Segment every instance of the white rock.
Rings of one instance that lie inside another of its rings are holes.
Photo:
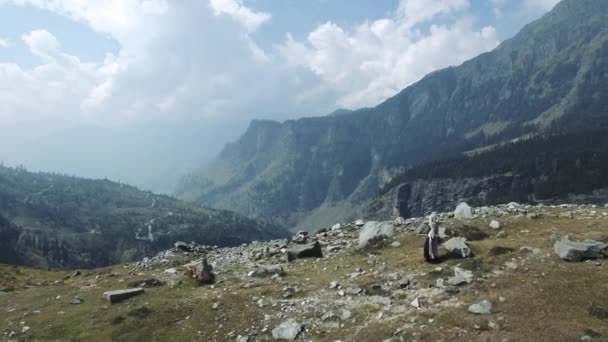
[[[449,253],[457,257],[463,258],[467,258],[471,255],[471,251],[466,242],[466,238],[456,237],[458,238],[453,238],[444,243],[443,246]]]
[[[456,208],[454,212],[454,218],[459,219],[472,219],[473,217],[473,211],[471,207],[465,202],[461,202]]]
[[[476,314],[487,315],[491,314],[492,310],[492,305],[488,300],[484,300],[480,302],[472,305],[468,308],[469,312]]]
[[[338,224],[333,225],[331,228],[332,231],[336,231],[341,229],[342,228],[341,224],[337,223]]]
[[[588,259],[608,258],[608,244],[591,240],[585,240],[582,242],[576,242],[569,240],[568,235],[562,240],[557,241],[554,245],[555,252],[561,259],[569,261],[580,261]]]
[[[302,331],[304,326],[293,319],[289,319],[279,325],[279,326],[272,330],[273,339],[278,340],[295,340]]]
[[[365,247],[369,246],[374,242],[380,239],[390,238],[394,236],[394,227],[392,222],[380,222],[370,221],[365,224],[361,231],[359,235],[359,247]]]
[[[462,269],[458,267],[453,267],[454,273],[454,277],[448,279],[447,283],[451,285],[456,286],[463,284],[467,284],[471,283],[473,278],[473,274],[471,271],[465,270]]]
[[[500,223],[498,221],[494,220],[493,219],[490,223],[490,228],[495,229],[500,229]]]
[[[412,302],[411,300],[410,305],[416,308],[421,308],[423,304],[423,298],[419,297],[416,297]]]

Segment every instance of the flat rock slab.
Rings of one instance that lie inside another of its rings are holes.
[[[131,289],[126,289],[110,291],[103,292],[103,297],[110,301],[111,303],[115,303],[123,301],[137,295],[143,294],[145,292],[143,288],[129,288]]]
[[[286,252],[288,261],[292,261],[297,259],[306,258],[322,258],[323,255],[320,243],[317,241],[312,243],[294,246],[289,248]]]
[[[599,259],[608,257],[608,244],[591,240],[587,240],[580,242],[572,241],[567,237],[562,240],[557,241],[554,246],[555,253],[562,259],[568,261],[580,261],[590,259]]]

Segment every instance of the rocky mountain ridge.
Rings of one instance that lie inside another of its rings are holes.
[[[357,215],[360,204],[373,196],[395,176],[410,168],[423,163],[545,134],[570,134],[608,126],[606,94],[608,87],[608,21],[608,2],[601,0],[564,0],[542,18],[528,25],[513,38],[505,41],[496,49],[455,67],[434,72],[378,106],[336,116],[308,118],[283,122],[254,121],[239,140],[226,146],[215,162],[203,169],[184,177],[177,191],[179,198],[220,208],[230,208],[246,216],[274,220],[288,226],[311,229],[316,224],[328,224],[340,214],[345,218]]]

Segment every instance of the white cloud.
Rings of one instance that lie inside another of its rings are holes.
[[[331,22],[318,25],[303,42],[288,35],[286,41],[267,52],[257,45],[251,33],[270,20],[271,15],[245,6],[242,0],[205,0],[189,1],[143,0],[0,0],[0,4],[13,4],[47,10],[83,24],[116,42],[119,49],[108,53],[102,61],[90,63],[65,52],[61,45],[61,37],[44,30],[25,32],[21,38],[39,64],[32,68],[10,63],[0,63],[0,126],[14,133],[12,137],[0,136],[0,159],[11,154],[20,160],[30,154],[30,160],[50,160],[39,167],[52,169],[53,161],[77,160],[84,165],[102,165],[92,171],[85,167],[79,173],[86,176],[104,176],[102,167],[132,169],[135,177],[127,180],[138,181],[140,175],[165,165],[174,173],[191,171],[172,169],[180,162],[173,159],[196,146],[195,156],[207,153],[210,158],[227,140],[237,137],[251,118],[285,119],[303,115],[323,114],[338,107],[354,108],[375,105],[434,70],[461,62],[497,45],[496,31],[491,27],[477,29],[469,16],[469,0],[402,0],[392,15],[350,27],[343,27]],[[65,154],[63,158],[45,152],[46,145],[30,136],[33,131],[54,141],[58,155]],[[106,134],[120,128],[123,138],[109,143]],[[75,143],[65,126],[75,131],[79,148],[64,148]],[[127,150],[140,161],[135,165],[128,164],[129,159]],[[111,156],[124,144],[121,159]],[[191,130],[189,141],[181,138],[184,130]],[[150,141],[138,141],[138,137],[147,134]],[[148,155],[150,163],[146,165],[143,155]],[[179,127],[174,132],[164,126]],[[51,127],[63,133],[51,133]],[[432,25],[436,18],[441,24]]]
[[[10,44],[9,43],[8,39],[1,37],[0,38],[0,48],[5,48],[9,47]]]
[[[44,116],[71,116],[73,120],[106,125],[115,125],[139,119],[164,118],[174,119],[186,116],[214,117],[232,115],[252,106],[255,99],[264,96],[264,89],[255,88],[244,91],[241,87],[260,81],[259,72],[282,78],[270,65],[270,58],[247,34],[269,19],[269,15],[250,10],[239,2],[230,1],[166,2],[162,0],[121,0],[99,1],[61,0],[0,0],[0,4],[8,3],[45,9],[84,23],[100,33],[110,35],[121,46],[117,54],[109,53],[102,63],[92,64],[83,63],[76,57],[63,53],[58,39],[44,29],[23,34],[23,40],[34,56],[39,58],[42,64],[31,70],[25,70],[15,64],[0,64],[0,70],[9,76],[0,80],[0,89],[8,89],[2,94],[9,105],[3,106],[2,119],[27,120],[34,122]],[[32,97],[27,91],[47,92],[53,93],[52,103],[20,101]],[[265,86],[281,89],[285,85],[265,79]],[[221,13],[228,14],[237,21],[221,19]],[[9,78],[18,84],[11,84]],[[235,97],[239,92],[244,95]]]
[[[556,4],[560,2],[560,0],[524,0],[524,3],[527,8],[532,9],[546,11],[551,10]]]
[[[423,23],[436,16],[442,14],[447,14],[464,10],[470,6],[469,0],[401,0],[399,6],[397,13],[401,24],[406,27],[412,27],[418,24]]]
[[[453,1],[403,0],[395,16],[365,23],[350,31],[330,22],[321,25],[310,33],[306,42],[298,42],[288,35],[286,43],[278,47],[280,52],[291,65],[306,68],[325,81],[327,85],[339,95],[337,102],[338,106],[352,109],[364,106],[372,106],[391,96],[428,73],[440,68],[461,63],[483,52],[493,49],[499,43],[494,27],[486,27],[480,30],[474,29],[472,20],[463,11],[469,6],[468,1],[462,0]],[[429,21],[439,15],[449,15],[449,24],[441,25],[428,25]]]
[[[224,14],[228,15],[238,22],[250,32],[257,30],[259,26],[271,19],[271,14],[263,12],[257,12],[243,5],[241,0],[210,0],[210,5],[213,10],[215,15],[218,16]]]

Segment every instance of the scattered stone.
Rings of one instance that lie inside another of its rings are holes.
[[[356,225],[354,226],[361,227],[365,225],[365,222],[364,221],[359,219],[360,220],[356,220],[354,224]]]
[[[335,281],[332,281],[329,286],[330,289],[335,289],[339,288],[340,285],[339,282]]]
[[[257,267],[249,272],[248,271],[248,276],[251,277],[263,277],[271,275],[275,275],[284,276],[285,274],[284,270],[282,266],[277,264],[278,265],[269,265],[265,266]]]
[[[471,254],[471,250],[467,244],[465,238],[452,238],[443,244],[443,247],[451,254],[456,257],[461,258],[468,258]]]
[[[175,242],[174,245],[175,249],[186,252],[190,252],[191,251],[190,246],[186,243],[182,241],[177,241],[179,242]]]
[[[418,308],[422,308],[422,307],[424,304],[424,298],[420,297],[416,297],[413,301],[410,302],[410,305],[413,307]]]
[[[322,258],[323,256],[321,246],[317,240],[315,242],[292,247],[286,250],[287,260],[290,262],[297,259],[306,258]]]
[[[472,305],[468,308],[469,312],[474,313],[472,314],[488,315],[492,313],[492,305],[489,301],[485,300],[484,300],[480,302]]]
[[[333,225],[331,228],[332,231],[336,231],[341,229],[342,227],[342,225],[338,223],[338,224]]]
[[[250,342],[251,340],[252,339],[248,336],[238,336],[236,341],[239,342]]]
[[[71,304],[77,305],[82,303],[83,302],[82,298],[78,297],[80,296],[76,296],[70,301],[70,305]]]
[[[473,277],[473,273],[471,271],[465,270],[462,269],[458,267],[453,268],[454,272],[454,276],[448,279],[447,282],[450,285],[456,286],[464,284],[468,284],[472,282]]]
[[[590,259],[596,259],[608,257],[608,244],[591,240],[585,240],[582,242],[571,241],[567,235],[565,238],[555,243],[554,248],[555,253],[562,259],[568,261],[580,261]]]
[[[206,258],[204,258],[184,265],[188,277],[198,280],[199,284],[210,284],[214,283],[215,279],[215,275],[213,272],[213,267],[208,263]]]
[[[351,318],[352,316],[352,312],[350,310],[346,309],[342,309],[341,311],[340,318],[341,320],[345,321]]]
[[[303,330],[303,324],[299,323],[293,319],[288,320],[283,322],[279,326],[272,330],[273,339],[278,340],[295,340],[300,334]]]
[[[165,285],[165,283],[157,279],[152,278],[140,281],[135,281],[128,284],[128,286],[132,288],[139,287],[144,288],[159,287]]]
[[[489,225],[491,227],[489,228],[496,229],[500,229],[501,226],[499,222],[495,220],[492,220]]]
[[[402,244],[398,241],[395,241],[391,243],[391,247],[395,248],[399,248],[401,245]]]
[[[393,282],[399,281],[401,279],[401,275],[399,273],[395,272],[396,273],[392,273],[387,276],[387,280]]]
[[[103,293],[103,297],[108,300],[112,303],[117,303],[125,300],[137,295],[143,294],[145,292],[143,288],[133,288],[129,289],[117,290],[111,291],[107,291]]]
[[[392,222],[380,222],[370,221],[365,224],[361,231],[359,235],[359,247],[372,247],[378,243],[386,239],[394,237],[394,227]]]
[[[77,277],[82,275],[81,271],[77,270],[74,272],[73,272],[71,276],[72,278]]]
[[[322,322],[323,321],[327,321],[334,320],[338,318],[333,312],[326,312],[328,313],[324,313],[321,317]]]
[[[394,224],[398,226],[401,226],[406,224],[406,220],[402,217],[397,217],[399,218],[395,219]]]
[[[462,220],[466,220],[474,218],[473,217],[473,213],[472,209],[467,203],[463,202],[456,207],[456,208],[454,212],[454,218]]]
[[[296,292],[296,289],[292,287],[285,287],[287,288],[283,288],[283,298],[290,298],[294,296]]]

